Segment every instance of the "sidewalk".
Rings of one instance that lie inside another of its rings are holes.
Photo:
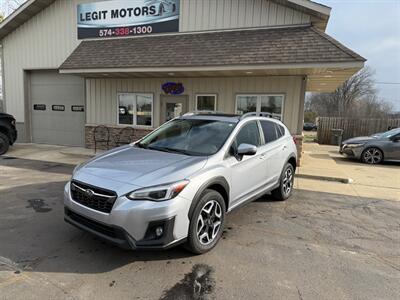
[[[298,169],[295,183],[295,187],[299,189],[332,193],[354,196],[400,201],[400,163],[388,163],[380,165],[367,165],[360,162],[343,157],[338,152],[338,146],[321,145],[314,143],[303,143],[303,153],[301,165]],[[331,178],[350,180],[349,185],[338,181],[328,181],[333,179]]]

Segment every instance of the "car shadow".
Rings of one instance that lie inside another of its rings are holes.
[[[50,182],[45,183],[26,185],[2,190],[0,194],[0,202],[2,206],[0,213],[0,241],[7,241],[0,243],[0,271],[5,270],[47,272],[100,273],[107,272],[131,263],[138,261],[144,262],[149,261],[182,259],[193,255],[179,246],[168,250],[152,251],[132,251],[119,248],[78,229],[64,222],[63,189],[66,182]]]
[[[368,166],[370,165],[366,164],[362,162],[359,160],[349,157],[332,157],[337,164],[352,164],[360,166]],[[376,166],[383,166],[389,168],[398,169],[396,168],[400,167],[400,161],[386,161]],[[375,165],[371,165],[369,166],[374,166]]]
[[[6,166],[15,168],[31,170],[51,173],[64,174],[71,174],[76,165],[72,164],[53,162],[38,160],[26,159],[9,156],[0,156],[0,166]]]

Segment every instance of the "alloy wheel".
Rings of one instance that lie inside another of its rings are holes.
[[[365,151],[363,157],[365,162],[369,164],[376,164],[380,163],[382,159],[382,155],[381,151],[375,148],[370,148]]]
[[[282,186],[284,194],[286,195],[290,194],[291,191],[293,186],[293,172],[291,168],[287,168],[284,175]]]
[[[219,203],[215,200],[209,200],[203,207],[201,211],[197,220],[197,225],[196,229],[197,235],[199,242],[203,245],[207,245],[213,242],[217,236],[221,228],[222,220],[222,209]]]

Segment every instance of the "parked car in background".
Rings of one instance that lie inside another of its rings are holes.
[[[315,123],[304,123],[303,128],[303,130],[308,131],[318,130],[317,129],[317,127]]]
[[[359,159],[363,162],[369,164],[378,164],[384,161],[396,160],[400,160],[400,127],[386,132],[372,135],[368,137],[358,137],[349,139],[342,142],[340,148],[340,153],[356,159]]]
[[[6,153],[11,145],[13,145],[15,141],[17,138],[17,131],[15,126],[16,124],[15,118],[11,115],[4,113],[0,113],[0,155],[2,155]]]
[[[197,254],[203,253],[213,248],[221,237],[226,213],[270,191],[276,200],[286,200],[292,193],[297,157],[296,145],[289,131],[282,122],[250,113],[243,116],[215,114],[187,114],[166,123],[136,143],[111,150],[79,166],[74,170],[71,181],[66,184],[64,194],[65,220],[75,226],[125,248],[142,249],[166,248],[184,242],[189,250]]]

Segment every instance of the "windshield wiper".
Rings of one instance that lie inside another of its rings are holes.
[[[148,146],[147,149],[160,151],[164,152],[173,153],[178,153],[188,155],[190,155],[188,151],[182,149],[178,149],[166,147],[154,147]]]
[[[139,143],[135,144],[135,146],[137,146],[139,148],[147,149],[148,147],[143,144]]]

